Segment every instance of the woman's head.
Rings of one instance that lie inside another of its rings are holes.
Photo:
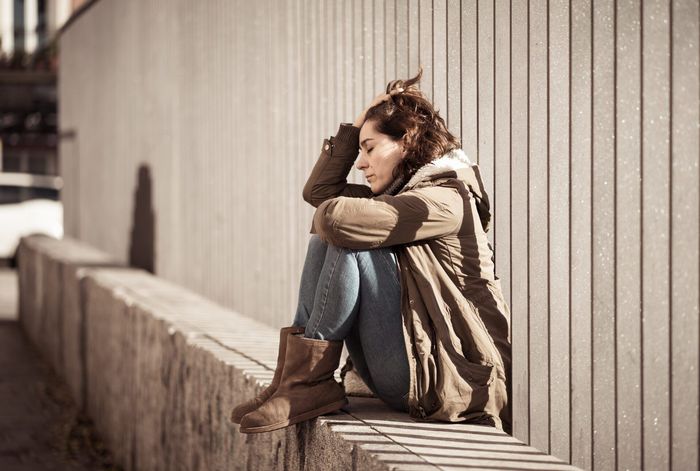
[[[406,181],[420,167],[452,150],[460,147],[459,140],[449,132],[443,120],[430,102],[416,86],[422,75],[422,67],[416,76],[408,80],[394,80],[387,85],[386,93],[394,92],[387,100],[368,109],[365,115],[365,120],[360,133],[361,152],[357,167],[364,170],[373,192],[377,194],[385,190],[396,177]],[[396,93],[400,88],[404,91]]]

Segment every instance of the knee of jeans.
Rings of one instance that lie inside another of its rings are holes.
[[[345,252],[357,254],[366,253],[372,255],[382,254],[383,255],[393,255],[393,252],[391,248],[386,247],[370,249],[371,248],[361,249],[355,249],[337,246],[332,244],[328,244],[329,249],[331,249]]]
[[[397,265],[397,257],[392,248],[388,247],[381,247],[383,248],[368,249],[364,249],[354,250],[358,257],[365,257],[370,259],[374,262],[381,259],[384,263],[388,263],[390,265]]]
[[[329,251],[330,250],[334,250],[346,252],[355,252],[363,250],[361,249],[352,249],[336,245],[329,243],[327,243]]]
[[[328,245],[318,234],[312,234],[309,240],[309,247],[319,246],[323,246]]]

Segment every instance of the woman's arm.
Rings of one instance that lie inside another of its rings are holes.
[[[409,243],[420,240],[436,238],[457,232],[462,224],[464,202],[457,188],[438,186],[406,191],[396,196],[384,195],[369,199],[348,198],[340,197],[327,200],[318,207],[314,216],[314,228],[321,238],[332,245],[354,249],[369,249]]]
[[[340,196],[360,198],[368,198],[374,196],[369,186],[347,183],[347,177],[359,151],[359,137],[360,129],[364,123],[367,111],[374,106],[389,99],[391,95],[403,92],[403,87],[387,93],[382,93],[376,96],[372,101],[358,116],[352,125],[345,123],[340,124],[339,129],[334,138],[324,140],[321,154],[314,167],[303,189],[303,199],[316,208],[326,200]]]
[[[325,140],[319,157],[303,189],[303,199],[316,208],[326,200],[340,196],[369,198],[373,195],[369,186],[347,183],[347,177],[357,157],[359,149],[359,133],[360,129],[352,125],[343,123],[339,127],[336,136]]]

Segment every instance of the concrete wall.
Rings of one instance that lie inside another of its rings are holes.
[[[698,3],[690,0],[616,1],[435,0],[293,1],[130,1],[100,0],[67,27],[61,39],[60,103],[62,175],[65,179],[66,233],[95,245],[121,261],[129,260],[131,240],[142,242],[158,274],[269,325],[282,325],[292,318],[312,210],[301,199],[301,188],[318,154],[322,138],[334,133],[340,121],[350,121],[391,78],[412,76],[420,63],[426,68],[422,88],[432,98],[469,155],[479,162],[496,211],[491,237],[512,313],[514,434],[518,438],[584,468],[691,469],[698,464],[699,209]]]
[[[381,470],[390,469],[380,461],[381,453],[373,453],[333,430],[329,422],[362,427],[363,422],[344,413],[266,434],[245,436],[227,419],[234,405],[257,394],[271,380],[276,359],[278,337],[273,329],[221,307],[197,295],[140,270],[117,266],[108,255],[71,240],[59,241],[42,236],[23,239],[19,254],[20,322],[28,337],[69,386],[77,403],[89,414],[106,444],[124,470],[317,469]]]

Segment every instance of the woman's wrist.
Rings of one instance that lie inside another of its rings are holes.
[[[341,150],[349,147],[356,148],[359,144],[359,128],[353,124],[347,123],[341,123],[336,134],[333,139],[333,144],[336,149]]]

